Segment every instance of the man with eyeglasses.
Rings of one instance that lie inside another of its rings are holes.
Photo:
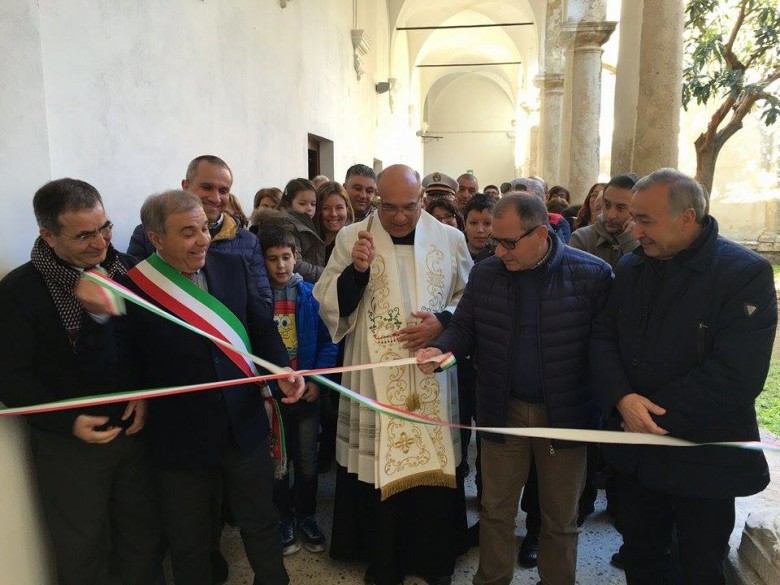
[[[364,582],[391,585],[402,582],[406,574],[422,575],[428,584],[449,585],[457,554],[462,545],[466,526],[463,478],[456,473],[460,457],[459,434],[447,428],[422,425],[378,414],[343,397],[340,402],[336,454],[338,465],[331,556],[340,560],[360,560],[370,562]],[[320,313],[336,343],[345,338],[345,366],[410,357],[440,334],[461,298],[472,262],[463,234],[422,211],[420,174],[405,165],[393,165],[380,173],[378,183],[380,202],[374,214],[339,231],[333,253],[313,292],[321,306]],[[456,420],[457,398],[453,372],[423,375],[414,365],[344,373],[343,384],[363,395],[394,406],[443,420]]]
[[[34,212],[40,230],[31,253],[31,261],[13,270],[0,283],[0,326],[10,342],[0,356],[0,398],[5,406],[16,407],[113,392],[121,388],[119,381],[119,352],[112,320],[89,316],[76,297],[77,284],[84,270],[100,268],[112,277],[123,273],[133,264],[130,258],[118,253],[111,244],[112,228],[98,191],[86,182],[67,178],[49,182],[38,190],[33,199]],[[54,550],[58,584],[102,585],[111,582],[140,585],[162,583],[161,542],[152,470],[143,429],[146,417],[145,401],[128,402],[27,416],[32,431],[33,459],[43,509]]]
[[[455,314],[442,335],[417,355],[424,373],[433,369],[423,361],[449,350],[458,358],[472,354],[476,368],[477,425],[489,427],[547,427],[595,429],[599,419],[587,359],[592,321],[606,300],[613,273],[606,262],[563,244],[548,227],[546,207],[539,196],[519,193],[505,195],[494,208],[491,241],[496,254],[475,265]],[[539,478],[542,521],[538,560],[539,577],[544,585],[574,585],[578,537],[577,516],[578,501],[585,478],[586,452],[584,445],[547,439],[481,434],[482,491],[479,540],[480,560],[474,584],[508,585],[513,579],[516,554],[514,531],[519,497],[528,475],[532,455],[536,463]]]

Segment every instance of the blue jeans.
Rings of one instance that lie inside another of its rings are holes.
[[[294,516],[301,520],[315,514],[318,483],[317,465],[318,461],[318,440],[320,421],[320,398],[313,402],[299,401],[291,405],[281,404],[281,408],[288,459],[288,470],[284,477],[274,481],[274,503],[278,509],[282,520],[290,520]],[[294,467],[294,484],[290,491],[290,462]]]

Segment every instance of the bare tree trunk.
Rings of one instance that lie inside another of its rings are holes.
[[[727,98],[721,106],[713,115],[706,131],[701,134],[694,143],[697,156],[697,165],[696,180],[711,193],[717,159],[721,149],[730,138],[743,127],[743,120],[759,97],[757,94],[750,94],[737,100],[731,97]],[[727,115],[731,115],[728,121],[720,130],[719,127]]]
[[[718,155],[720,149],[711,141],[706,140],[705,134],[701,134],[694,143],[695,147],[697,162],[695,179],[709,192],[711,192],[714,179],[715,169]]]

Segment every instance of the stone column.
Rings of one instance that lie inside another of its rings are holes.
[[[591,185],[597,180],[599,172],[599,158],[600,150],[599,129],[601,97],[601,62],[602,46],[609,38],[618,23],[601,21],[595,22],[564,23],[562,27],[562,36],[567,48],[566,54],[567,68],[570,78],[567,82],[570,99],[570,125],[568,129],[568,152],[563,152],[564,156],[568,156],[568,177],[566,186],[572,194],[572,203],[582,201]]]
[[[637,51],[637,39],[641,38],[642,11],[645,0],[622,0],[619,29],[619,50],[616,71],[614,103],[614,125],[612,141],[610,175],[633,172],[633,157],[637,118],[637,107],[639,88],[639,51]],[[659,45],[656,50],[664,50]]]
[[[526,176],[537,176],[540,174],[538,145],[539,139],[539,125],[534,125],[529,127],[528,132],[528,146],[525,169],[526,169]]]
[[[560,74],[550,74],[537,77],[534,81],[536,86],[541,89],[540,126],[539,130],[540,146],[539,168],[542,176],[550,186],[561,183],[560,163],[561,153],[561,125],[563,109],[563,96],[564,76]]]
[[[564,9],[562,0],[547,0],[546,5],[545,27],[543,37],[543,73],[534,79],[534,83],[540,90],[540,117],[537,147],[538,153],[537,166],[540,176],[544,178],[549,185],[562,184],[563,179],[561,169],[561,135],[563,119],[563,97],[565,60],[561,39],[561,27]]]
[[[633,160],[633,171],[642,176],[662,167],[676,167],[678,163],[678,142],[681,99],[683,45],[683,0],[656,0],[643,3],[639,69],[639,82]]]

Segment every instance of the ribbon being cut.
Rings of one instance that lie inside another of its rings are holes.
[[[84,277],[102,287],[118,298],[127,300],[212,341],[234,356],[240,356],[246,363],[247,377],[238,379],[202,384],[147,389],[65,400],[23,407],[0,409],[0,416],[24,415],[63,410],[72,408],[151,398],[245,384],[249,382],[262,382],[288,377],[291,370],[282,368],[243,350],[226,339],[217,335],[214,327],[208,326],[208,320],[203,314],[201,320],[206,326],[202,329],[183,320],[146,301],[98,271],[85,271]],[[598,443],[649,445],[681,447],[696,447],[700,444],[664,435],[611,431],[539,427],[535,428],[474,427],[479,431],[509,435]],[[436,419],[375,401],[332,381],[325,376],[334,373],[417,364],[415,357],[383,362],[313,370],[297,370],[297,374],[311,378],[319,384],[326,386],[378,413],[419,423],[459,428],[464,425],[454,422]],[[780,445],[761,442],[720,442],[707,445],[775,451],[780,451]],[[444,370],[456,364],[451,353],[432,359]],[[269,371],[270,375],[249,375],[255,373],[255,364]],[[115,306],[122,307],[121,301],[117,300]]]

